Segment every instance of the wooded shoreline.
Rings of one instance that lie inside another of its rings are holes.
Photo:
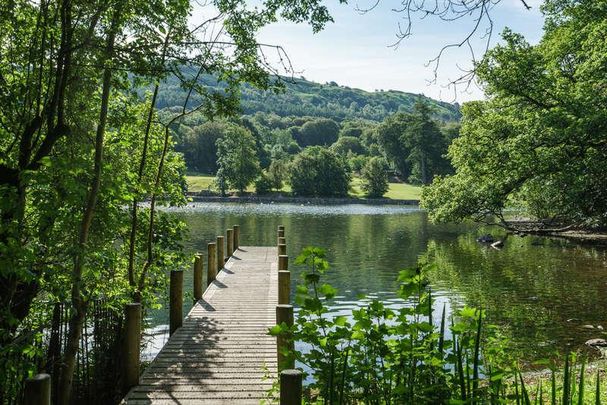
[[[583,230],[570,230],[568,231],[558,232],[540,233],[529,231],[525,232],[525,235],[541,236],[543,237],[564,239],[581,244],[607,246],[607,233],[603,232]]]
[[[390,199],[386,198],[376,199],[368,199],[352,197],[337,198],[333,197],[313,197],[274,195],[263,196],[249,195],[238,196],[234,195],[227,196],[205,195],[204,193],[192,192],[188,192],[187,197],[194,203],[235,203],[258,204],[292,204],[315,205],[342,205],[349,204],[372,205],[387,205],[419,207],[420,200],[410,199]],[[607,232],[574,229],[560,232],[538,232],[530,229],[528,230],[519,230],[513,233],[521,234],[525,236],[543,236],[543,237],[564,239],[578,243],[583,244],[607,246]],[[511,223],[516,223],[519,221],[514,221]],[[539,222],[533,222],[539,225]],[[513,232],[511,229],[507,232]]]
[[[202,195],[198,193],[187,193],[188,198],[192,200],[192,202],[239,203],[288,204],[323,205],[363,204],[364,205],[396,205],[419,206],[419,200],[387,199],[389,198],[371,199],[367,199],[348,197],[339,198],[331,197],[314,197],[292,196],[284,196],[280,195],[274,196],[256,196],[252,195],[238,196],[216,196]]]
[[[524,236],[538,236],[563,239],[574,241],[581,244],[602,245],[607,245],[607,232],[603,229],[587,229],[582,227],[568,226],[556,227],[547,225],[541,221],[537,220],[532,220],[528,218],[520,218],[522,219],[509,220],[505,222],[505,229],[509,232]]]

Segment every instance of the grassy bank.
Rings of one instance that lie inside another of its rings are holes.
[[[554,377],[550,370],[523,373],[521,376],[528,394],[532,403],[545,404],[559,403],[564,404],[607,404],[607,390],[605,386],[605,368],[606,364],[604,359],[596,360],[586,364],[586,360],[579,359],[575,360],[576,355],[571,355],[568,361],[568,371],[564,370],[565,365],[561,365],[560,370],[556,370]]]
[[[415,200],[419,200],[421,193],[421,188],[422,187],[403,183],[390,183],[388,192],[383,196],[390,199]],[[198,192],[208,190],[214,190],[213,185],[214,175],[191,174],[186,176],[189,192]],[[362,181],[359,177],[354,177],[351,184],[350,196],[358,198],[364,198],[364,194],[361,188]],[[286,194],[291,192],[290,186],[286,185],[280,190]],[[249,192],[254,192],[254,186],[250,185],[246,191]]]

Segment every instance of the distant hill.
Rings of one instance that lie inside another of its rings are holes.
[[[361,118],[370,120],[381,121],[387,116],[398,111],[410,112],[417,99],[425,99],[431,106],[435,113],[436,118],[443,121],[455,121],[460,119],[461,115],[459,105],[435,100],[422,95],[392,90],[371,92],[339,85],[334,82],[323,84],[313,82],[301,78],[284,80],[286,88],[284,92],[263,91],[247,85],[242,86],[241,107],[243,114],[251,115],[257,112],[274,113],[280,116],[302,116],[325,117],[340,121],[347,119]],[[184,91],[180,88],[177,79],[169,79],[161,89],[157,106],[161,108],[173,107],[182,103],[184,98]],[[204,85],[221,91],[223,86],[212,76],[206,75],[199,79]]]

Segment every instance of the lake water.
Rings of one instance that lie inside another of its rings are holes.
[[[472,225],[437,225],[429,222],[426,213],[414,207],[353,205],[335,206],[322,206],[275,204],[223,204],[195,203],[173,212],[188,224],[190,232],[185,247],[188,252],[202,251],[206,256],[206,244],[236,223],[241,227],[241,245],[275,245],[277,225],[285,225],[288,255],[293,259],[306,245],[325,247],[331,268],[324,279],[340,291],[332,304],[333,311],[344,313],[357,306],[365,305],[369,298],[377,297],[394,305],[400,305],[394,294],[398,270],[415,265],[419,257],[433,257],[439,268],[427,275],[437,303],[435,320],[439,318],[444,303],[449,311],[465,305],[483,308],[488,322],[499,326],[512,349],[523,353],[526,361],[549,357],[558,351],[583,349],[585,340],[606,336],[602,328],[607,329],[607,249],[600,247],[582,246],[569,242],[547,238],[508,236],[502,249],[498,250],[476,242],[477,237],[488,232],[503,239],[506,234],[495,228],[488,229]],[[153,312],[151,322],[156,350],[167,337],[168,310]],[[191,291],[191,270],[185,273],[185,291]],[[299,269],[291,264],[292,280],[298,280]],[[364,293],[368,299],[358,299]]]

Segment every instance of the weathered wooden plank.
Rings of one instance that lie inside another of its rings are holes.
[[[149,381],[149,379],[182,379],[211,378],[215,379],[230,378],[257,378],[261,381],[269,372],[274,373],[276,370],[276,366],[268,367],[268,371],[261,370],[257,367],[252,368],[228,369],[217,369],[212,372],[206,371],[202,371],[198,369],[185,370],[181,370],[179,375],[176,376],[173,372],[165,369],[146,371],[146,375],[139,381]]]
[[[249,399],[254,398],[261,399],[266,396],[266,392],[265,388],[260,388],[256,391],[218,391],[183,392],[164,391],[146,392],[138,392],[134,391],[131,393],[129,398],[136,399],[147,399],[151,400],[158,399],[168,399],[183,400],[187,399],[192,400],[212,400],[208,403],[216,403],[212,401],[218,399],[231,399],[235,401],[239,399]],[[205,402],[198,402],[199,404]]]
[[[213,348],[209,350],[208,347],[194,346],[183,348],[170,348],[163,350],[163,352],[157,356],[158,360],[163,359],[180,358],[181,355],[190,355],[199,357],[202,356],[211,357],[215,355],[219,356],[237,353],[244,355],[248,353],[275,353],[276,348],[269,345],[249,345],[242,347],[235,344],[231,347],[229,347],[219,350]]]
[[[266,364],[273,364],[276,360],[271,356],[265,353],[257,357],[240,357],[236,356],[226,357],[209,358],[208,356],[202,356],[199,358],[192,357],[188,358],[174,358],[176,359],[164,358],[155,360],[147,367],[165,367],[181,365],[187,366],[192,363],[209,364],[215,364],[219,367],[236,367],[236,365],[240,365],[245,366],[249,363]],[[233,363],[235,365],[229,365]]]
[[[163,354],[158,356],[158,358],[171,358],[177,356],[185,356],[194,355],[199,357],[201,355],[207,355],[211,356],[215,355],[232,354],[241,354],[243,355],[250,354],[254,355],[258,352],[264,352],[275,353],[275,345],[260,346],[258,345],[250,345],[246,347],[235,345],[228,347],[219,348],[212,346],[199,348],[199,345],[195,345],[190,349],[168,349],[164,350]]]
[[[174,399],[163,399],[159,400],[141,399],[134,399],[127,402],[131,405],[147,405],[151,404],[158,405],[200,405],[200,399],[182,399],[178,400]],[[239,399],[237,404],[244,405],[259,405],[261,399],[254,398],[250,399]],[[216,399],[211,402],[215,405],[229,405],[234,403],[233,399]]]
[[[236,369],[232,368],[224,369],[217,368],[213,373],[205,373],[200,371],[200,368],[195,368],[155,369],[151,369],[144,381],[151,382],[147,378],[152,378],[156,380],[179,379],[215,379],[219,385],[221,381],[230,377],[237,381],[241,378],[245,378],[250,379],[254,378],[261,383],[267,380],[273,374],[278,370],[275,364],[273,367],[268,367],[267,371],[258,372],[260,368],[243,367]]]
[[[243,382],[239,383],[226,384],[224,380],[218,382],[211,379],[208,384],[192,384],[178,384],[166,383],[158,385],[138,385],[133,391],[133,393],[152,393],[156,394],[160,391],[167,391],[173,393],[177,392],[184,393],[202,393],[204,394],[220,392],[235,392],[239,393],[258,392],[264,392],[271,387],[272,383],[268,382],[259,383],[258,381],[250,381],[247,383]]]
[[[273,381],[267,376],[276,377],[276,338],[267,335],[267,329],[275,324],[275,308],[278,301],[277,274],[277,249],[272,247],[240,247],[234,254],[204,293],[201,299],[184,319],[183,326],[174,333],[156,358],[148,367],[140,379],[140,384],[132,389],[124,400],[133,405],[148,404],[257,404],[266,397]]]
[[[193,343],[185,343],[182,345],[173,345],[166,348],[167,352],[173,352],[197,350],[197,349],[204,350],[209,350],[209,348],[217,348],[244,347],[256,346],[258,347],[269,346],[277,342],[267,341],[260,341],[246,337],[233,337],[229,339],[223,339],[219,341],[204,341]]]
[[[141,380],[139,387],[178,385],[198,385],[196,386],[213,384],[222,385],[259,385],[259,375],[243,375],[236,379],[233,375],[229,375],[225,374],[220,378],[216,378],[214,374],[207,377],[200,378],[197,376],[192,376],[176,378],[146,378]],[[263,382],[263,384],[272,384],[270,380]]]
[[[254,397],[248,398],[209,398],[201,400],[202,399],[178,398],[158,398],[152,399],[138,398],[128,402],[129,404],[136,405],[152,404],[155,405],[198,405],[202,403],[206,403],[216,405],[229,405],[237,402],[240,405],[259,405],[262,398]]]

